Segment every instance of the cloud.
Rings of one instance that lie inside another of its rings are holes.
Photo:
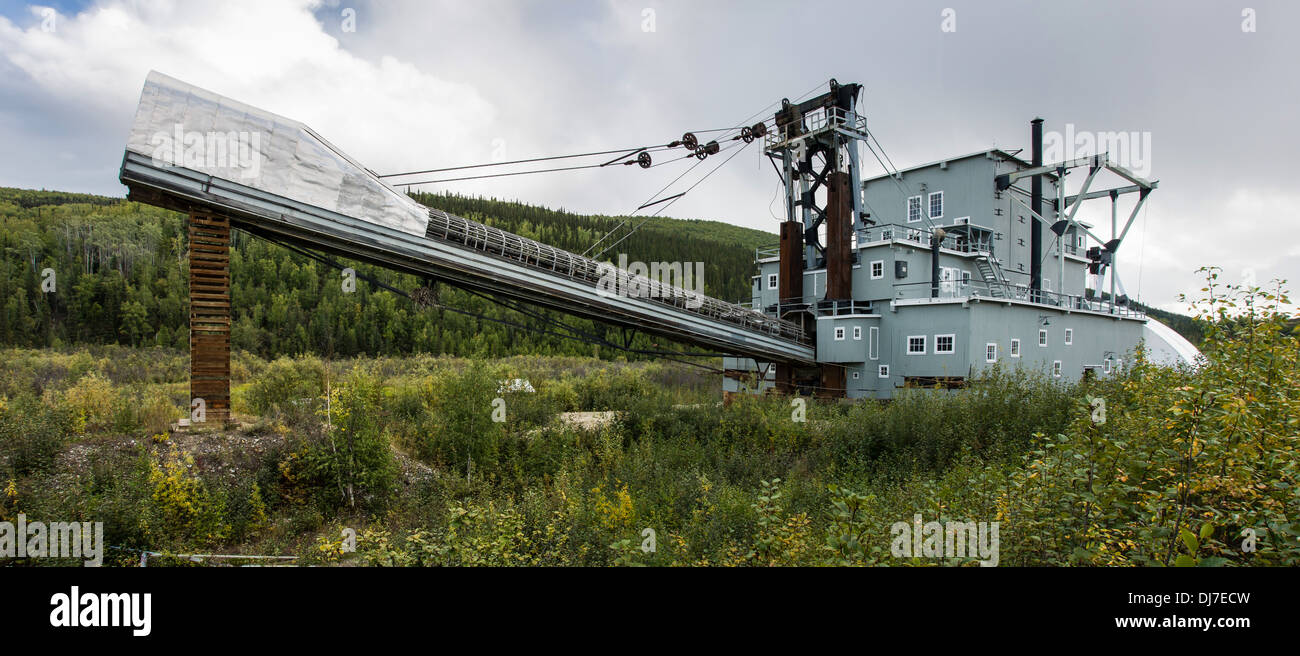
[[[480,141],[497,121],[498,110],[471,85],[442,80],[395,56],[382,56],[371,62],[342,49],[337,39],[325,33],[313,12],[320,4],[301,0],[275,3],[247,0],[216,3],[166,2],[103,2],[73,16],[59,16],[54,31],[47,31],[38,19],[24,28],[0,16],[0,58],[23,79],[5,83],[5,91],[29,106],[72,107],[67,125],[85,121],[103,126],[77,154],[101,172],[116,170],[144,78],[151,69],[308,124],[364,163],[386,160],[394,166],[404,163],[388,155],[399,142],[407,153],[454,152]],[[32,121],[32,113],[5,111],[6,123]],[[47,180],[45,186],[73,185],[78,181]]]
[[[1300,215],[1292,191],[1300,132],[1288,127],[1300,95],[1289,65],[1299,50],[1285,27],[1300,21],[1298,4],[1258,0],[1259,32],[1242,33],[1240,12],[1172,1],[1064,3],[987,2],[957,6],[957,33],[941,32],[941,5],[901,1],[822,3],[815,12],[793,3],[588,0],[568,2],[481,0],[220,2],[92,0],[84,10],[59,13],[53,33],[42,29],[46,13],[33,7],[0,18],[0,139],[13,151],[33,156],[0,160],[0,184],[121,194],[116,171],[142,82],[150,68],[305,123],[369,167],[382,173],[666,143],[689,131],[728,126],[784,97],[793,98],[830,78],[861,82],[869,126],[901,168],[998,145],[1010,150],[1028,145],[1028,120],[1043,115],[1048,130],[1151,131],[1153,176],[1162,183],[1120,250],[1124,284],[1151,303],[1167,303],[1199,287],[1191,273],[1197,266],[1256,267],[1259,280],[1300,275],[1300,249],[1293,238]],[[627,213],[694,163],[686,160],[647,170],[627,167],[449,183],[431,188],[508,198],[589,213]],[[683,218],[714,218],[775,233],[777,221],[768,209],[779,182],[753,145],[666,212]],[[717,164],[708,160],[669,192],[681,191]],[[1109,207],[1080,215],[1098,227],[1109,228]],[[1060,24],[1083,36],[1061,48]],[[344,30],[343,10],[355,9],[355,31]],[[654,29],[647,32],[645,9],[654,10]],[[865,175],[882,172],[868,156]]]

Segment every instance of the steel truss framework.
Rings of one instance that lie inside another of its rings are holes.
[[[1158,187],[1158,181],[1150,181],[1111,161],[1107,152],[1094,155],[1030,168],[998,176],[995,181],[998,190],[1006,190],[1019,180],[1045,174],[1055,174],[1058,180],[1057,221],[1050,221],[1013,194],[1011,198],[1040,222],[1050,227],[1059,240],[1072,228],[1085,234],[1101,245],[1088,250],[1087,255],[1091,261],[1090,272],[1103,275],[1109,270],[1111,300],[1116,299],[1117,286],[1122,293],[1123,285],[1118,279],[1116,253],[1152,191]],[[1075,217],[1083,202],[1100,198],[1109,198],[1111,202],[1111,238],[1105,241],[1085,225],[1076,221]],[[1110,171],[1133,184],[1095,192],[1090,189],[1102,170]],[[1078,193],[1066,197],[1064,180],[1069,169],[1088,167],[1089,171]],[[1136,192],[1139,197],[1120,231],[1118,220],[1118,200],[1120,196]],[[1057,279],[1059,287],[1064,281],[1064,244],[1057,252],[1061,272]]]

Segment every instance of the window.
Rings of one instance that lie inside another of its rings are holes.
[[[860,377],[860,373],[856,371],[855,370],[852,374],[852,379],[857,381]]]
[[[1121,369],[1122,371],[1123,364],[1123,360],[1121,359],[1117,359],[1116,361],[1115,368],[1118,373]]]
[[[1038,343],[1040,347],[1047,347],[1047,330],[1041,328],[1038,333]]]
[[[971,280],[971,272],[966,270],[961,270],[961,280],[963,287],[969,287]]]
[[[768,275],[767,280],[767,286],[769,290],[773,290],[777,289],[778,281],[778,274],[773,273]]]
[[[918,354],[923,355],[926,353],[926,345],[927,337],[923,335],[921,336],[909,336],[907,339],[907,353],[910,355],[914,355]]]
[[[879,340],[879,328],[874,326],[869,328],[869,343],[868,347],[869,357],[872,360],[878,360]]]
[[[878,370],[878,377],[883,379],[884,378],[890,378],[890,368],[887,364],[885,365],[879,365]]]
[[[845,328],[841,326],[834,329],[834,339],[837,341],[841,341],[845,339]]]
[[[934,352],[937,354],[950,354],[954,352],[955,334],[948,334],[944,335],[935,335],[935,347]]]
[[[881,234],[881,240],[889,241],[893,239],[893,229],[882,229]]]
[[[1064,332],[1064,345],[1072,345],[1073,330],[1068,328]]]
[[[960,217],[954,219],[954,225],[968,225],[970,222],[970,216]]]
[[[997,360],[997,354],[998,348],[996,343],[986,343],[986,362],[991,363],[995,363]]]
[[[1016,338],[1010,340],[1010,357],[1020,357],[1020,339]]]
[[[917,222],[921,220],[921,197],[919,196],[908,197],[907,214],[907,222]]]
[[[1062,374],[1062,362],[1058,360],[1055,360],[1052,367],[1053,377],[1060,378]]]
[[[870,263],[870,279],[882,279],[884,276],[884,260],[877,260]]]
[[[1106,374],[1110,374],[1112,372],[1112,368],[1113,362],[1112,358],[1105,358],[1103,369]]]
[[[940,219],[943,215],[943,192],[941,191],[929,193],[929,213],[931,219]]]
[[[862,330],[860,326],[853,326],[853,339],[861,341],[862,337]]]

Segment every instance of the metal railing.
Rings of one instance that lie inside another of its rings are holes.
[[[1042,290],[1033,290],[1025,286],[1009,283],[1001,283],[972,279],[966,280],[940,281],[938,297],[932,297],[931,292],[934,283],[927,281],[895,284],[894,299],[899,300],[933,300],[940,301],[973,298],[993,300],[1015,300],[1074,311],[1088,311],[1124,317],[1141,318],[1146,316],[1143,311],[1101,299]]]
[[[926,248],[930,247],[931,229],[920,225],[886,224],[871,226],[856,230],[858,245],[875,242],[896,240],[914,243]],[[963,236],[949,232],[941,242],[941,248],[964,253],[988,252],[990,250],[987,245],[973,243]]]
[[[430,209],[426,237],[447,241],[586,283],[598,289],[609,282],[610,274],[617,276],[618,289],[625,290],[634,285],[638,292],[635,297],[671,306],[693,313],[795,341],[806,341],[803,331],[797,324],[767,316],[750,308],[722,301],[672,285],[668,285],[644,276],[633,276],[607,263],[594,260],[495,228],[435,209]]]
[[[889,224],[881,224],[873,226],[860,228],[855,231],[857,246],[869,243],[895,240],[913,243],[926,248],[930,248],[930,228],[919,225]],[[941,248],[963,253],[992,252],[989,244],[973,243],[963,235],[948,233],[941,243]],[[755,248],[755,261],[779,256],[779,244]]]
[[[814,110],[806,113],[798,124],[782,127],[774,125],[764,136],[764,147],[769,150],[779,148],[791,141],[832,129],[843,128],[864,134],[867,130],[866,117],[862,115],[836,107],[828,107]]]
[[[858,314],[871,314],[873,310],[872,301],[848,300],[832,300],[830,301],[819,301],[814,304],[813,309],[818,316],[838,316]]]

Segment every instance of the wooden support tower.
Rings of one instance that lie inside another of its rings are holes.
[[[230,226],[228,218],[209,214],[191,213],[188,220],[190,316],[190,374],[191,410],[199,406],[201,400],[205,422],[220,425],[230,418],[230,331],[231,327],[230,296]]]

